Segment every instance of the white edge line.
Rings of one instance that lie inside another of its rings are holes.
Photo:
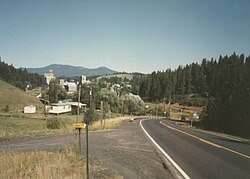
[[[141,121],[140,119],[140,124],[142,128],[145,133],[154,144],[164,155],[172,164],[182,175],[185,179],[190,179],[190,178],[178,165],[163,149],[158,145],[155,141],[148,133],[145,129],[142,124],[142,120],[143,121],[146,119],[142,119]]]

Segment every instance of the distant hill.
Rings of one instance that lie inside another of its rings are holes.
[[[41,75],[48,72],[49,70],[53,70],[53,72],[57,77],[61,76],[70,77],[83,75],[88,76],[101,76],[105,75],[112,74],[116,73],[117,71],[112,70],[106,67],[93,68],[91,69],[78,66],[74,66],[57,64],[53,64],[48,66],[39,68],[27,68],[28,71],[33,73],[37,73]]]
[[[20,112],[22,111],[24,106],[29,105],[35,105],[40,112],[43,108],[43,106],[39,99],[30,95],[16,87],[11,85],[8,83],[1,80],[0,81],[0,87],[1,85],[0,92],[0,111],[2,111],[6,108],[7,104],[9,107],[9,111],[18,112],[16,111]]]

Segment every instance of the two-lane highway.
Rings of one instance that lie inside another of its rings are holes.
[[[199,131],[180,126],[171,121],[145,120],[142,123],[143,127],[154,140],[178,165],[190,178],[250,178],[250,143],[236,140]]]

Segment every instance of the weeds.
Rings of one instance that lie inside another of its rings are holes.
[[[62,149],[57,149],[45,151],[40,151],[20,153],[14,153],[0,154],[0,159],[1,163],[0,168],[0,178],[12,179],[13,178],[36,178],[40,179],[55,178],[83,178],[86,176],[85,169],[84,158],[76,154],[76,148],[66,148]],[[90,162],[90,175],[94,178],[99,175],[99,172],[106,173],[109,175],[103,178],[122,178],[114,172],[110,172],[107,168],[106,169],[100,161],[95,160]]]

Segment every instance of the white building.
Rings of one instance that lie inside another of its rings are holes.
[[[64,81],[64,79],[60,79],[59,81],[61,86],[64,88],[65,88],[65,90],[69,93],[73,93],[77,91],[77,84],[74,82],[72,82]]]
[[[36,107],[33,105],[28,105],[30,106],[25,106],[24,109],[24,113],[27,114],[32,114],[36,113]]]
[[[86,76],[81,76],[82,81],[80,82],[83,84],[88,84],[92,82],[88,80],[87,80]]]
[[[74,82],[65,82],[64,86],[66,87],[64,88],[67,88],[68,93],[73,93],[77,91],[77,84]]]
[[[71,110],[71,105],[69,104],[65,104],[61,103],[63,104],[57,103],[52,103],[54,104],[46,105],[45,106],[45,111],[51,114],[60,114],[64,113],[71,112],[72,108]]]
[[[52,70],[49,70],[49,72],[44,74],[45,81],[48,86],[51,80],[56,78],[55,75],[54,75]]]
[[[64,102],[60,101],[59,103],[53,103],[49,105],[46,105],[45,107],[45,111],[46,111],[51,114],[58,114],[67,113],[72,111],[72,108],[77,107],[78,107],[78,102]],[[82,108],[82,107],[86,107],[86,104],[80,103],[79,102],[79,107]]]

